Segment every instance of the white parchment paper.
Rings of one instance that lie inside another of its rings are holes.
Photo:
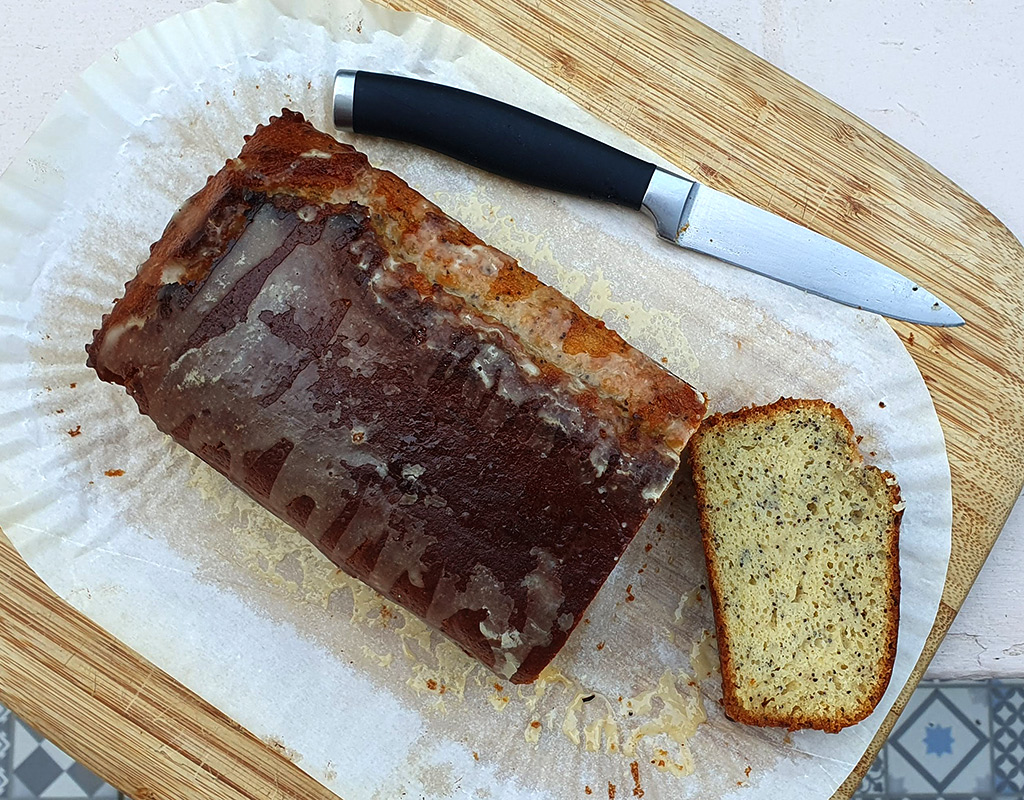
[[[836,735],[748,728],[724,719],[709,603],[690,487],[682,474],[640,533],[552,668],[536,685],[519,688],[504,684],[429,629],[335,569],[300,538],[151,426],[120,388],[101,383],[85,366],[84,345],[179,203],[241,148],[242,137],[286,105],[330,131],[327,105],[334,69],[343,66],[399,72],[462,86],[529,108],[650,159],[651,155],[486,47],[434,21],[348,0],[243,0],[184,14],[141,32],[91,67],[59,102],[0,182],[0,523],[30,565],[66,600],[349,800],[400,797],[561,798],[617,794],[651,798],[828,797],[853,768],[912,670],[934,619],[950,551],[951,495],[943,439],[928,393],[914,364],[887,323],[657,241],[641,215],[515,185],[413,147],[342,135],[483,236],[618,330],[631,342],[710,395],[712,408],[725,410],[786,395],[827,398],[847,411],[872,462],[899,475],[906,504],[902,539],[903,598],[897,663],[889,690],[871,718]]]

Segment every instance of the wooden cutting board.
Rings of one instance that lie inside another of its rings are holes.
[[[969,323],[961,329],[929,329],[893,322],[930,389],[946,437],[953,482],[954,516],[952,557],[938,617],[918,666],[859,766],[835,796],[849,797],[892,727],[972,585],[1024,483],[1024,249],[1000,222],[943,176],[868,125],[715,32],[657,0],[392,0],[393,7],[432,15],[476,37],[702,181],[819,230],[912,276],[949,301]],[[71,609],[44,586],[0,534],[0,699],[59,745],[138,800],[168,797],[251,798],[329,798],[334,796],[283,757]]]

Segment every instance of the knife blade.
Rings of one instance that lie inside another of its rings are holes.
[[[484,96],[440,84],[395,75],[343,69],[336,72],[333,95],[334,127],[420,145],[495,174],[543,188],[606,201],[645,212],[652,218],[660,238],[820,296],[895,319],[933,326],[958,326],[965,321],[937,296],[894,270],[842,244],[798,224],[681,175],[673,173],[535,114]]]

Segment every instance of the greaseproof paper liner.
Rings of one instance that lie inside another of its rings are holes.
[[[335,68],[343,66],[420,76],[467,88],[528,108],[647,158],[655,157],[483,45],[435,21],[349,0],[243,0],[183,14],[139,33],[88,69],[55,107],[0,182],[0,524],[32,568],[67,601],[261,738],[279,745],[303,769],[348,800],[397,797],[560,798],[618,794],[651,798],[829,797],[856,764],[913,669],[935,617],[950,551],[951,493],[943,439],[931,401],[915,365],[887,323],[658,241],[643,216],[507,182],[415,147],[340,134],[534,272],[710,396],[715,411],[792,396],[825,398],[845,409],[873,463],[898,474],[906,503],[901,545],[903,589],[898,657],[890,686],[874,715],[837,735],[750,728],[724,719],[711,614],[691,488],[682,473],[637,537],[553,666],[534,686],[508,686],[417,620],[335,569],[298,535],[154,428],[119,387],[103,384],[85,366],[84,344],[180,203],[241,148],[242,137],[287,105],[329,131],[328,100]]]

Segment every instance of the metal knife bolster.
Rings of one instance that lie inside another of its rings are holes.
[[[656,167],[652,175],[641,204],[641,209],[653,219],[658,236],[677,244],[680,232],[686,223],[689,211],[696,196],[698,184],[694,181]]]

